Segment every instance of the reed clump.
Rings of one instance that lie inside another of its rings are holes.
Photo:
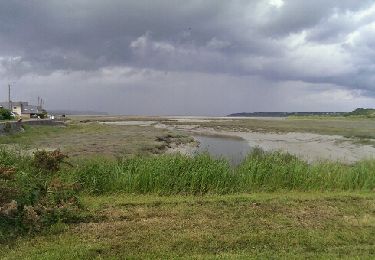
[[[198,155],[194,157],[189,157],[177,154],[178,155],[139,156],[112,161],[98,159],[81,163],[74,170],[70,172],[76,182],[80,183],[88,192],[98,194],[109,192],[122,192],[139,194],[152,193],[162,194],[166,195],[171,194],[204,194],[209,192],[222,193],[227,193],[232,192],[234,177],[228,162],[224,160],[216,160],[212,158],[207,154]]]

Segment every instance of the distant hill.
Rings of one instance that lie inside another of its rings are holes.
[[[346,116],[357,116],[374,117],[375,119],[375,109],[369,108],[358,108],[353,111],[346,114]]]
[[[106,112],[90,111],[85,111],[67,110],[48,110],[49,115],[50,114],[59,115],[64,115],[62,114],[69,115],[110,115]]]
[[[232,117],[279,117],[298,116],[342,116],[346,114],[345,112],[242,112],[240,113],[234,113],[227,116]]]

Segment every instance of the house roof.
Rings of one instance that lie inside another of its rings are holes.
[[[41,108],[37,106],[33,105],[25,105],[27,106],[23,106],[22,109],[22,113],[25,114],[30,114],[39,113],[41,112]]]

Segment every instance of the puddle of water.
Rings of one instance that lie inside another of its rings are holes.
[[[193,137],[201,144],[197,149],[197,153],[207,152],[215,158],[224,158],[228,160],[231,165],[235,166],[240,164],[245,158],[249,152],[250,152],[251,148],[248,143],[244,140],[235,139],[223,137],[201,136],[197,135]]]

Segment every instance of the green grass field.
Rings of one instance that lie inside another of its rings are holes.
[[[178,258],[193,259],[212,259],[286,258],[290,259],[319,258],[373,259],[375,252],[375,193],[301,193],[287,192],[285,193],[265,193],[203,196],[175,196],[163,197],[151,195],[134,195],[116,194],[103,196],[85,196],[81,199],[87,210],[99,218],[85,223],[66,225],[61,224],[53,226],[42,234],[19,239],[8,245],[1,246],[0,255],[2,259],[162,259]]]

